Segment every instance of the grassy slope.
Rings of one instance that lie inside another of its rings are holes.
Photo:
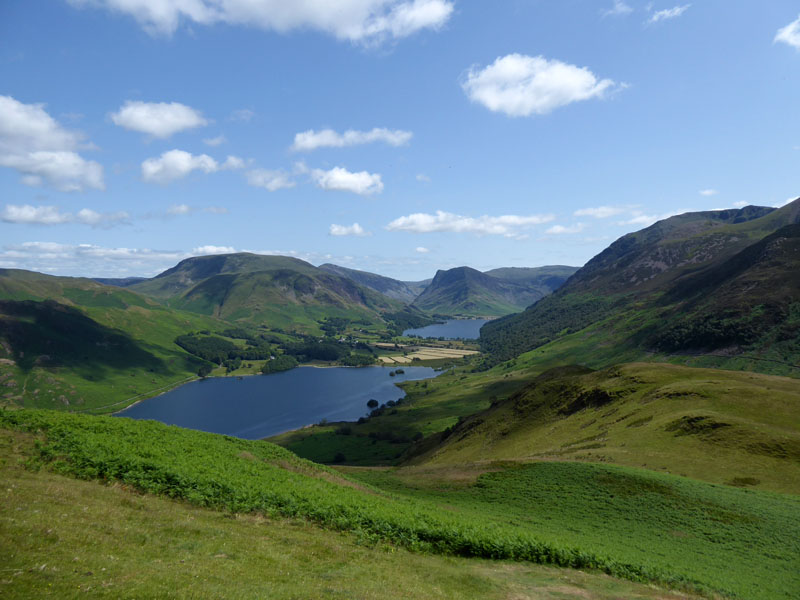
[[[86,596],[116,598],[170,597],[183,598],[212,597],[239,598],[268,597],[276,599],[313,598],[457,599],[477,595],[487,599],[524,598],[551,600],[572,596],[593,600],[689,598],[602,575],[531,565],[420,554],[382,543],[363,544],[355,535],[325,531],[302,521],[267,518],[261,515],[223,513],[140,493],[123,486],[76,480],[44,470],[32,471],[22,465],[34,452],[32,435],[4,430],[0,432],[0,478],[5,482],[0,493],[0,546],[6,549],[0,581],[0,594],[5,598],[69,598]]]
[[[748,485],[781,492],[800,493],[800,387],[795,379],[754,374],[656,364],[628,364],[593,373],[548,377],[549,373],[514,394],[501,398],[496,405],[463,421],[442,441],[413,460],[430,465],[459,464],[489,460],[576,459],[646,467],[716,483]]]
[[[756,208],[681,215],[659,222],[646,229],[620,238],[576,273],[565,286],[521,314],[491,322],[482,329],[482,346],[501,361],[585,329],[601,332],[605,342],[623,346],[631,359],[642,359],[653,349],[680,354],[717,353],[756,356],[759,360],[751,361],[751,368],[773,372],[780,361],[786,364],[783,372],[790,375],[800,350],[795,342],[800,325],[796,278],[798,234],[789,224],[800,221],[800,200],[772,212]],[[580,341],[572,337],[571,346],[580,346]],[[780,228],[780,239],[770,238]],[[591,353],[591,346],[579,350]],[[732,366],[737,357],[724,365]],[[703,289],[713,280],[713,287]]]
[[[3,393],[0,403],[20,403],[26,406],[85,410],[111,405],[118,409],[139,395],[147,395],[176,384],[194,375],[198,362],[173,343],[176,336],[191,330],[219,329],[227,325],[215,318],[168,309],[142,296],[124,289],[104,286],[88,279],[55,277],[24,271],[5,270],[0,275],[0,298],[17,302],[52,300],[74,309],[50,309],[41,303],[29,314],[11,314],[14,310],[5,310],[4,323],[19,333],[16,351],[8,342],[0,350],[0,379],[8,391]],[[60,310],[62,319],[54,318]]]
[[[331,529],[354,532],[364,540],[392,542],[410,548],[445,554],[528,561],[576,567],[592,567],[633,580],[656,580],[674,586],[723,590],[753,599],[788,597],[800,582],[797,568],[800,504],[794,497],[713,485],[641,470],[563,462],[506,469],[480,477],[476,483],[440,493],[436,486],[418,493],[405,491],[390,482],[374,487],[297,458],[276,446],[169,427],[156,423],[48,412],[17,411],[0,413],[3,427],[35,432],[42,438],[32,464],[44,464],[51,470],[81,478],[116,481],[136,489],[228,511],[307,519]]]

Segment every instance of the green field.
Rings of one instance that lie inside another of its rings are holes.
[[[601,571],[628,579],[708,592],[716,591],[747,598],[789,598],[797,587],[800,502],[796,497],[713,485],[641,470],[581,464],[559,463],[508,468],[495,464],[497,472],[455,485],[429,478],[425,484],[410,485],[390,472],[369,472],[354,478],[303,460],[274,445],[179,429],[155,423],[42,411],[0,412],[1,427],[33,433],[40,439],[30,466],[83,479],[96,479],[230,513],[262,514],[275,518],[300,518],[330,529],[349,532],[368,543],[389,543],[427,553],[551,564]],[[619,531],[608,533],[608,522]]]

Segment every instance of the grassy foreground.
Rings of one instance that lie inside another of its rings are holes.
[[[214,511],[150,495],[141,495],[124,486],[76,480],[44,470],[33,471],[23,465],[35,451],[33,435],[5,430],[0,433],[0,548],[4,548],[0,584],[0,596],[7,598],[61,598],[88,597],[127,598],[247,598],[268,597],[277,600],[303,598],[417,599],[506,598],[553,600],[568,598],[603,600],[626,598],[638,600],[677,600],[691,597],[605,576],[533,565],[419,554],[385,544],[360,544],[354,535],[324,531],[306,522]]]
[[[34,433],[40,438],[32,465],[47,465],[49,470],[85,479],[99,479],[225,511],[304,519],[334,530],[351,532],[361,541],[393,544],[410,549],[454,556],[504,559],[592,569],[631,580],[664,584],[679,588],[758,599],[789,598],[798,585],[800,502],[794,497],[711,485],[666,475],[608,467],[598,474],[596,467],[579,463],[546,465],[556,470],[542,478],[543,471],[502,470],[498,476],[483,476],[462,494],[412,493],[373,481],[375,486],[303,460],[274,445],[179,429],[151,422],[40,411],[0,411],[0,427]],[[598,478],[611,482],[592,497],[586,482]],[[604,536],[604,524],[611,514],[612,528],[626,521],[619,534]],[[593,500],[582,509],[580,499],[585,496]]]

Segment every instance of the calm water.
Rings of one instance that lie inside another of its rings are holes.
[[[442,324],[437,324],[431,325],[421,328],[404,330],[403,335],[416,335],[425,338],[437,338],[442,337],[446,339],[478,339],[480,335],[480,328],[489,320],[485,319],[463,319],[459,320],[449,320]]]
[[[440,374],[428,367],[402,367],[406,373],[390,377],[388,367],[340,368],[299,367],[289,371],[259,376],[213,378],[191,382],[159,396],[145,400],[116,414],[137,419],[151,419],[178,426],[249,439],[258,439],[318,422],[324,418],[330,421],[354,421],[368,412],[367,401],[373,398],[382,403],[404,397],[405,392],[393,384],[403,381],[425,379]]]

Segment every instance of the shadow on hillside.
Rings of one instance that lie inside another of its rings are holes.
[[[50,367],[67,367],[86,379],[96,381],[104,379],[108,376],[108,371],[136,368],[148,370],[155,373],[167,373],[168,369],[162,360],[144,349],[135,341],[122,332],[103,326],[76,309],[63,305],[51,300],[41,302],[33,301],[0,301],[0,340],[10,351],[19,367],[27,373],[35,366]]]

